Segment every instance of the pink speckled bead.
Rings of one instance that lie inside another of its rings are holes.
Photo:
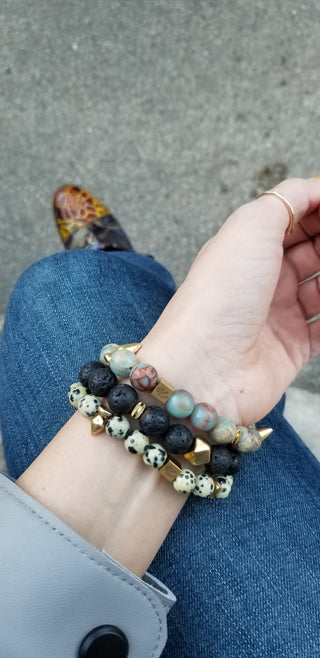
[[[148,364],[142,363],[138,363],[133,369],[130,374],[130,383],[136,390],[141,391],[152,391],[158,383],[158,374],[155,368]]]

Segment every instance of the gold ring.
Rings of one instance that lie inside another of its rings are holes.
[[[293,231],[294,227],[294,211],[292,206],[290,203],[283,195],[276,191],[273,190],[269,190],[264,192],[257,198],[259,198],[265,195],[272,195],[276,197],[282,201],[285,205],[289,213],[290,220],[285,232],[285,236],[287,237],[291,235]]]

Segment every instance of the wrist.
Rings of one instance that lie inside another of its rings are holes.
[[[160,377],[169,382],[175,390],[183,389],[188,391],[193,397],[196,403],[205,401],[213,405],[219,416],[230,417],[238,425],[243,424],[233,381],[220,373],[218,367],[214,371],[211,360],[206,359],[206,351],[194,341],[195,347],[191,347],[192,341],[182,341],[180,337],[186,334],[186,330],[180,334],[174,331],[164,332],[156,325],[143,341],[142,346],[138,353],[139,361],[152,364],[156,369]],[[237,396],[241,396],[241,387],[239,387]]]
[[[21,477],[17,481],[18,485],[52,512],[99,550],[103,549],[129,570],[141,576],[147,568],[158,550],[185,501],[187,496],[179,496],[158,473],[155,469],[146,468],[142,462],[125,451],[121,442],[103,433],[92,438],[89,422],[76,413]]]

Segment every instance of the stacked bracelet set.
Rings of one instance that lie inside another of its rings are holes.
[[[68,394],[70,403],[84,416],[91,419],[91,430],[94,435],[105,430],[110,436],[124,440],[124,445],[128,452],[142,455],[145,464],[158,469],[159,473],[172,483],[178,493],[188,493],[207,498],[227,498],[233,483],[233,475],[241,468],[242,454],[258,450],[262,442],[272,431],[271,427],[257,430],[254,426],[238,426],[229,418],[218,416],[213,406],[205,402],[196,404],[190,394],[183,390],[174,390],[172,386],[158,376],[157,371],[150,364],[138,363],[137,354],[141,343],[125,345],[109,344],[102,348],[99,361],[88,362],[81,368],[78,381],[70,386]],[[181,454],[192,465],[206,467],[206,471],[197,475],[190,469],[182,467],[173,455]],[[157,401],[166,406],[148,405],[138,399],[138,391],[149,393]],[[180,422],[171,423],[170,416],[178,420],[188,420],[196,432],[200,430],[206,438],[196,436],[188,426]],[[130,385],[118,380],[130,377]],[[102,399],[107,399],[108,406],[102,404]]]

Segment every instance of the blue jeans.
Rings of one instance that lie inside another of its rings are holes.
[[[247,456],[242,470],[236,475],[233,491],[227,500],[202,500],[191,496],[151,566],[150,571],[168,585],[177,595],[178,601],[169,616],[169,637],[163,658],[295,658],[320,658],[320,615],[320,465],[283,417],[283,399],[260,425],[273,427],[274,431],[257,454]],[[1,345],[0,357],[1,423],[6,456],[10,474],[16,478],[27,467],[73,413],[66,396],[69,384],[77,379],[79,367],[86,361],[96,359],[102,345],[108,342],[124,343],[139,340],[147,333],[174,292],[174,283],[168,272],[153,259],[133,253],[78,250],[60,253],[35,264],[20,278],[10,300]]]

